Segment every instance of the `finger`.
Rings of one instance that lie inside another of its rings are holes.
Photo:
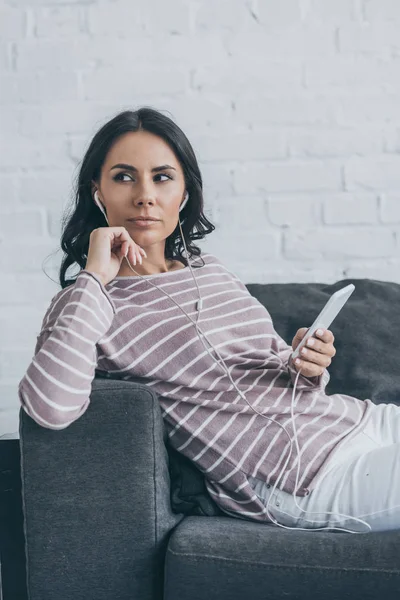
[[[330,356],[333,356],[336,352],[335,348],[334,348],[333,344],[320,341],[313,337],[312,337],[307,340],[306,345],[307,349],[310,349],[316,352]]]
[[[131,246],[129,247],[134,247],[134,252],[138,254],[143,253],[147,257],[145,251],[133,241],[129,233],[126,228],[123,227],[119,228],[111,228],[111,232],[115,238],[118,238],[122,245],[125,241]]]
[[[126,257],[128,261],[133,262],[134,265],[136,265],[136,254],[133,249],[133,247],[131,243],[128,243],[128,249]]]
[[[333,334],[330,330],[326,330],[322,329],[322,334],[320,334],[318,333],[319,329],[317,329],[317,331],[315,333],[316,337],[321,340],[327,343],[333,343],[334,339],[335,339]]]
[[[308,332],[309,328],[304,327],[299,329],[298,330],[296,334],[296,338],[297,336],[300,340],[303,339],[307,332]]]
[[[321,373],[321,368],[319,368],[315,365],[306,361],[300,359],[300,363],[296,364],[295,367],[297,371],[300,371],[301,375],[305,376],[306,377],[316,377],[320,375]]]
[[[330,365],[331,361],[329,356],[315,351],[308,348],[303,348],[300,353],[300,357],[308,362],[313,363],[317,365],[325,368]]]
[[[128,243],[128,248],[127,259],[131,261],[136,265],[137,260],[141,265],[143,261],[142,258],[142,253],[146,254],[144,250],[139,246],[136,243],[132,244],[132,240],[130,240],[126,243]]]

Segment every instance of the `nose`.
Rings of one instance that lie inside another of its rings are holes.
[[[141,185],[136,188],[136,192],[134,195],[134,202],[140,206],[144,205],[146,206],[149,204],[154,204],[156,195],[155,185],[150,181],[142,181]]]
[[[141,193],[137,194],[136,199],[135,197],[134,203],[140,206],[142,206],[153,205],[155,201],[155,194],[150,190],[143,190]]]
[[[154,204],[154,199],[150,197],[145,197],[141,196],[137,201],[137,204],[140,206],[144,205],[145,206]]]

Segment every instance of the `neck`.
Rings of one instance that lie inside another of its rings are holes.
[[[165,273],[176,269],[179,265],[184,266],[179,261],[175,261],[170,259],[165,259],[165,264],[161,266],[154,265],[150,264],[146,264],[146,260],[147,259],[143,258],[143,264],[141,264],[137,261],[136,265],[132,263],[132,266],[139,275],[152,275],[161,273]],[[126,259],[124,258],[117,276],[130,276],[135,274],[130,267]]]

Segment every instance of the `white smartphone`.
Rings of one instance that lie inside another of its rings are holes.
[[[317,317],[296,349],[291,355],[293,360],[298,357],[299,353],[307,341],[309,337],[312,337],[315,331],[320,328],[327,330],[353,292],[355,288],[354,284],[350,284],[337,291],[333,294]]]

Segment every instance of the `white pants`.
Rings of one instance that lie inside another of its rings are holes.
[[[400,407],[394,404],[379,404],[374,406],[362,431],[343,445],[336,455],[323,466],[317,486],[308,496],[302,497],[296,496],[296,505],[293,495],[276,488],[273,492],[268,507],[270,513],[278,523],[288,527],[312,529],[319,528],[326,528],[359,532],[382,531],[400,529]],[[249,477],[250,484],[266,506],[273,488],[272,483],[269,489],[263,480]],[[364,524],[343,515],[356,516],[370,525],[371,530]]]

